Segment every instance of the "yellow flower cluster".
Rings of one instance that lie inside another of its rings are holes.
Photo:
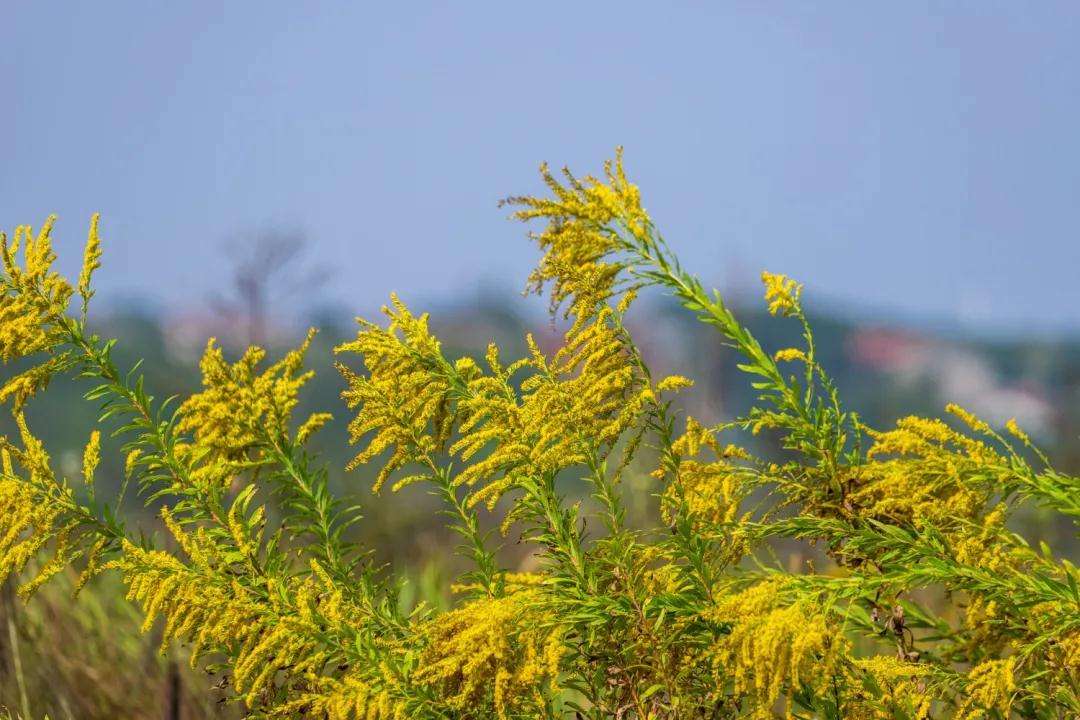
[[[790,315],[798,311],[803,285],[781,274],[775,274],[764,271],[761,274],[761,280],[766,290],[765,298],[768,303],[769,313],[773,315]]]
[[[22,409],[29,399],[46,388],[53,376],[67,366],[67,358],[61,355],[51,357],[43,362],[29,369],[14,375],[6,380],[0,388],[0,403],[11,401],[13,410],[17,412]]]
[[[505,596],[476,599],[435,619],[427,629],[428,644],[417,672],[418,682],[438,688],[449,709],[463,711],[492,702],[500,719],[544,706],[545,691],[557,681],[563,652],[563,639],[556,622],[541,609],[542,595],[528,588],[510,592]]]
[[[46,452],[40,441],[30,433],[24,417],[21,413],[15,417],[23,447],[17,447],[5,437],[0,437],[0,538],[0,580],[18,573],[53,540],[55,545],[53,560],[41,567],[35,577],[19,588],[20,595],[28,596],[50,577],[64,569],[72,548],[70,542],[73,525],[65,515],[63,505],[57,500],[71,498],[71,489],[57,484]],[[25,471],[29,477],[20,477],[16,472],[16,464]]]
[[[1030,437],[1020,428],[1015,418],[1010,418],[1006,423],[1006,430],[1014,437],[1026,445],[1030,445],[1031,443]]]
[[[51,268],[56,258],[51,236],[56,216],[50,216],[36,235],[30,226],[17,227],[10,243],[5,233],[0,233],[0,258],[2,265],[0,276],[0,360],[4,363],[55,349],[63,339],[65,316],[73,290],[69,282]],[[57,353],[37,365],[6,379],[0,389],[0,402],[12,401],[13,409],[17,411],[35,394],[45,389],[52,376],[71,365],[65,353]],[[85,308],[92,294],[89,285],[93,271],[100,265],[100,240],[98,236],[98,214],[92,217],[79,288]],[[18,256],[22,249],[22,264]]]
[[[1004,650],[1002,614],[997,602],[977,595],[970,598],[964,611],[963,626],[966,632],[965,641],[960,649],[969,657],[977,657],[979,653],[995,653]]]
[[[407,720],[409,716],[405,703],[393,697],[389,691],[376,689],[357,673],[347,673],[341,677],[313,676],[309,681],[313,689],[301,695],[281,708],[282,715],[288,717],[290,713],[329,720]]]
[[[179,454],[191,460],[194,480],[211,484],[229,482],[235,473],[250,464],[261,462],[259,447],[269,441],[278,442],[287,436],[292,412],[297,403],[300,389],[315,374],[311,371],[301,372],[305,356],[315,333],[311,330],[304,342],[261,373],[255,371],[265,356],[265,351],[257,347],[250,347],[236,363],[227,363],[220,347],[211,338],[200,363],[204,390],[188,398],[179,408],[178,432],[192,432],[194,445],[178,447]],[[304,437],[326,420],[325,414],[319,414],[303,426]]]
[[[865,702],[872,707],[872,711],[864,714],[867,719],[882,720],[891,720],[897,716],[896,710],[902,712],[901,717],[906,717],[912,720],[929,720],[933,699],[927,691],[926,681],[930,673],[930,667],[899,659],[894,656],[875,655],[871,657],[854,660],[854,667],[867,674],[872,680],[879,695]]]
[[[553,309],[569,298],[588,298],[587,305],[614,294],[618,275],[624,264],[618,260],[608,261],[625,247],[624,239],[610,226],[615,222],[627,233],[641,237],[647,234],[652,221],[641,205],[640,191],[626,178],[620,147],[614,161],[605,163],[605,182],[590,176],[579,180],[564,168],[565,184],[556,179],[545,164],[541,168],[541,174],[554,198],[511,197],[506,202],[523,208],[513,214],[519,220],[547,219],[545,230],[533,236],[544,253],[537,268],[529,278],[529,288],[540,294],[548,281],[552,283],[551,300]]]
[[[287,671],[290,676],[307,680],[319,674],[334,655],[323,641],[329,624],[361,625],[362,620],[356,607],[345,600],[339,588],[315,565],[310,577],[269,578],[265,596],[221,570],[227,560],[212,536],[203,527],[187,533],[165,510],[163,520],[190,561],[188,565],[169,553],[141,548],[126,542],[121,556],[105,567],[119,569],[129,590],[127,598],[140,604],[145,615],[144,631],[151,628],[158,617],[164,618],[163,646],[175,638],[189,643],[193,666],[205,652],[227,652],[232,658],[234,687],[252,707],[260,701],[260,694],[278,680],[278,673]]]
[[[656,390],[660,392],[676,392],[693,387],[694,383],[691,379],[677,375],[664,377],[656,386]]]
[[[10,479],[5,468],[5,476],[0,482],[0,578],[5,579],[11,575],[22,571],[28,562],[35,557],[50,539],[55,530],[54,526],[60,517],[59,509],[48,503],[41,502],[42,498],[35,493],[29,485],[19,479]],[[4,450],[4,464],[10,466],[10,455]]]
[[[495,447],[486,458],[462,470],[455,482],[471,486],[480,480],[503,476],[472,496],[475,503],[485,499],[493,505],[502,491],[512,486],[518,478],[552,474],[573,465],[586,463],[590,453],[612,443],[632,424],[655,395],[627,355],[624,340],[613,323],[614,311],[605,306],[589,324],[570,329],[564,346],[549,360],[529,336],[530,358],[503,369],[496,348],[490,348],[487,359],[492,375],[473,374],[460,407],[463,418],[460,438],[450,449],[465,462],[493,442]],[[510,375],[525,366],[534,372],[521,383],[520,401],[510,386]]]
[[[988,660],[974,667],[967,673],[966,692],[967,697],[957,716],[959,720],[977,720],[987,717],[986,711],[996,710],[1003,717],[1009,717],[1013,694],[1017,688],[1014,675],[1017,660],[1015,656],[1004,659]]]
[[[1073,684],[1080,684],[1080,629],[1075,629],[1057,638],[1053,652],[1063,675]]]
[[[1061,688],[1068,688],[1080,683],[1080,622],[1073,606],[1050,602],[1045,602],[1025,609],[1027,629],[1033,637],[1040,637],[1048,649],[1049,666],[1054,685]],[[1003,623],[999,622],[995,624],[1000,628]]]
[[[0,437],[0,579],[22,570],[47,548],[53,553],[20,591],[27,594],[61,568],[86,560],[80,584],[104,568],[118,569],[150,626],[163,623],[163,643],[187,642],[194,662],[209,652],[221,657],[244,710],[261,717],[396,720],[437,717],[518,720],[574,714],[660,720],[712,716],[928,720],[935,705],[964,720],[1008,717],[1014,706],[1035,717],[1076,715],[1080,633],[1075,617],[1076,569],[1044,547],[1036,552],[1005,527],[1010,509],[1029,500],[1073,517],[1076,479],[1058,473],[1012,420],[1005,430],[1027,446],[1023,455],[979,418],[956,405],[946,408],[959,423],[908,417],[887,433],[868,430],[842,403],[817,359],[801,305],[802,285],[783,275],[762,273],[769,313],[796,317],[804,326],[807,346],[767,353],[721,298],[684,270],[656,232],[618,154],[602,180],[542,172],[553,198],[511,197],[518,219],[547,221],[537,239],[544,253],[530,289],[552,285],[552,302],[574,317],[560,350],[546,354],[530,335],[526,357],[506,364],[491,344],[483,366],[471,358],[448,362],[427,323],[392,295],[386,328],[361,320],[356,339],[335,349],[362,355],[364,371],[344,369],[352,441],[364,443],[350,467],[384,458],[374,489],[411,464],[421,468],[394,485],[429,479],[444,498],[476,569],[452,587],[468,597],[441,614],[424,605],[409,614],[394,587],[349,540],[353,509],[340,508],[302,445],[331,418],[320,412],[291,428],[311,339],[264,370],[264,350],[251,348],[232,364],[212,340],[202,360],[203,390],[179,405],[175,422],[157,422],[164,408],[143,391],[141,376],[115,367],[110,344],[87,331],[85,313],[102,250],[95,215],[75,286],[52,271],[51,218],[39,233],[20,227],[12,243],[0,236],[0,361],[43,355],[42,363],[4,382],[0,399],[13,405],[21,443]],[[761,402],[731,425],[780,430],[783,466],[753,457],[692,418],[676,438],[677,411],[664,395],[693,385],[677,374],[656,383],[622,321],[638,288],[661,285],[739,351]],[[52,472],[48,455],[28,428],[20,408],[56,374],[77,367],[100,383],[86,397],[106,403],[105,419],[122,415],[127,474],[172,502],[161,514],[178,550],[168,553],[133,543],[113,504],[97,499],[93,480],[102,455],[100,431],[91,433],[81,466],[89,503]],[[537,574],[503,574],[473,505],[494,505],[511,490],[503,529],[518,521],[542,568]],[[629,517],[622,477],[640,463],[642,447],[659,453],[660,515],[668,527],[642,528]],[[824,549],[825,573],[754,569],[737,561],[762,557],[774,542],[806,542]],[[583,470],[593,496],[576,504],[562,495],[568,469]],[[853,657],[855,634],[863,644],[897,644],[898,657]],[[777,362],[805,363],[805,384],[784,377]],[[267,481],[279,495],[276,509],[260,501]],[[67,314],[75,291],[83,300],[83,315]],[[883,625],[878,602],[895,607]]]
[[[830,627],[826,615],[813,603],[803,600],[786,605],[782,604],[783,581],[761,581],[740,592],[720,600],[710,614],[714,621],[733,624],[730,634],[721,637],[714,649],[716,668],[721,677],[731,676],[736,694],[746,694],[761,717],[772,717],[771,708],[784,692],[796,692],[801,684],[817,687],[830,681],[844,652],[846,642],[838,630]]]
[[[898,421],[896,429],[885,432],[868,431],[874,443],[867,453],[868,462],[859,469],[858,485],[849,496],[849,502],[861,515],[911,523],[929,521],[944,527],[956,526],[956,521],[969,521],[978,517],[998,484],[992,480],[1007,466],[1005,459],[985,443],[955,430],[942,421],[908,416]]]
[[[673,442],[672,449],[679,457],[674,476],[664,489],[662,511],[665,522],[671,524],[677,511],[685,512],[697,522],[715,525],[735,521],[746,490],[738,469],[730,460],[747,457],[744,450],[732,445],[722,448],[713,431],[703,426],[694,417],[687,417],[685,433]],[[717,459],[710,462],[695,460],[703,448],[708,448]],[[653,476],[660,478],[665,474],[661,468]]]
[[[82,306],[84,314],[90,300],[94,293],[91,287],[91,282],[94,271],[100,268],[102,252],[99,231],[99,214],[95,213],[92,217],[87,240],[84,250],[83,262],[77,286],[78,292],[82,300]]]
[[[990,426],[984,421],[969,411],[954,403],[950,403],[946,405],[945,410],[959,419],[973,431],[977,433],[986,435],[992,432]]]
[[[3,263],[3,275],[0,296],[0,359],[4,362],[32,355],[51,348],[56,344],[58,331],[57,323],[66,311],[73,290],[68,282],[51,268],[56,256],[52,248],[51,233],[56,216],[50,216],[36,235],[30,226],[17,227],[10,245],[6,234],[0,233],[0,257]],[[23,251],[23,265],[18,264],[17,253],[21,247]]]
[[[809,359],[803,350],[796,348],[786,348],[776,352],[773,359],[777,362],[790,362],[797,361],[808,362]]]
[[[83,477],[88,487],[93,487],[96,469],[100,461],[100,431],[94,429],[91,434],[87,444],[84,449],[83,460]]]
[[[349,464],[348,469],[367,463],[387,449],[393,448],[392,454],[379,473],[375,485],[376,492],[391,474],[408,463],[431,455],[445,444],[451,432],[453,419],[449,399],[451,385],[447,376],[449,369],[441,354],[440,343],[428,330],[428,315],[414,316],[396,295],[391,298],[393,306],[382,308],[391,321],[387,329],[359,318],[360,329],[356,339],[335,348],[335,353],[354,352],[362,356],[368,374],[362,377],[343,365],[337,365],[349,385],[341,395],[351,409],[358,409],[357,415],[349,424],[350,440],[355,443],[372,433],[369,443]]]
[[[982,517],[981,527],[969,529],[967,533],[955,540],[955,556],[960,563],[998,573],[1009,567],[1010,556],[1006,549],[1001,546],[1000,539],[1007,517],[1007,507],[1000,503]]]

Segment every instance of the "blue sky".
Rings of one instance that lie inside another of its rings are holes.
[[[594,172],[616,144],[625,145],[628,166],[671,246],[710,283],[748,286],[762,267],[801,278],[811,294],[853,312],[944,319],[975,327],[1080,329],[1080,42],[1080,4],[1063,2],[837,3],[445,3],[145,2],[49,3],[7,0],[0,11],[5,46],[0,61],[0,226],[7,228],[57,212],[66,268],[76,268],[89,213],[102,211],[107,263],[100,274],[101,298],[116,303],[143,294],[165,305],[197,305],[227,278],[224,243],[238,233],[273,225],[303,228],[318,259],[336,269],[335,279],[318,297],[364,312],[397,289],[408,299],[432,302],[472,290],[479,283],[502,288],[513,303],[536,253],[496,204],[502,195],[539,190],[535,169],[541,159]]]

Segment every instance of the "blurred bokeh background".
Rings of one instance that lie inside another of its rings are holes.
[[[486,4],[118,2],[54,4],[11,0],[0,4],[5,49],[0,56],[0,227],[37,223],[56,211],[61,268],[76,273],[89,215],[101,211],[105,253],[94,310],[100,332],[121,337],[120,364],[144,357],[148,385],[160,397],[197,388],[196,360],[212,334],[234,351],[250,340],[281,350],[312,324],[322,329],[310,359],[320,373],[306,397],[307,408],[334,409],[340,419],[319,438],[339,491],[359,494],[368,511],[359,532],[383,560],[409,575],[402,602],[446,602],[439,579],[454,570],[434,501],[422,493],[371,500],[364,475],[338,472],[350,456],[330,348],[354,333],[353,315],[373,316],[392,290],[432,317],[451,354],[480,354],[491,339],[516,349],[529,329],[555,343],[558,333],[540,300],[519,295],[536,251],[496,204],[500,196],[541,190],[535,170],[541,159],[593,173],[620,143],[649,210],[682,261],[727,296],[768,347],[780,348],[795,329],[764,316],[756,277],[763,267],[803,280],[825,358],[849,405],[880,427],[909,412],[936,414],[952,400],[998,424],[1016,416],[1065,472],[1080,473],[1080,148],[1080,6],[1069,2],[848,3]],[[75,612],[54,588],[23,612],[4,600],[0,633],[0,704],[32,717],[203,717],[225,712],[174,655],[161,659],[106,582]],[[692,413],[712,420],[733,416],[753,399],[730,354],[664,299],[651,295],[641,306],[633,331],[654,365],[698,380]],[[73,476],[95,412],[72,383],[58,384],[29,410],[60,468]],[[1019,520],[1074,558],[1078,551],[1070,532],[1030,515]],[[651,517],[650,488],[634,494],[639,520]],[[107,456],[101,472],[116,479],[123,460]]]

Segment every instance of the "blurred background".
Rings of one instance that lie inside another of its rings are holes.
[[[455,569],[434,501],[422,493],[371,500],[368,477],[338,471],[351,456],[330,348],[354,333],[353,315],[373,316],[392,290],[427,312],[451,354],[481,354],[490,339],[519,350],[526,330],[555,342],[560,329],[545,314],[545,300],[519,295],[537,252],[496,203],[501,196],[542,191],[535,169],[541,160],[593,173],[620,143],[646,206],[683,262],[722,291],[768,348],[784,347],[797,329],[764,315],[756,276],[764,268],[803,280],[823,355],[849,405],[879,428],[910,412],[938,414],[952,400],[998,424],[1015,416],[1065,472],[1080,473],[1080,158],[1080,6],[1067,2],[849,3],[485,4],[119,2],[54,4],[9,0],[0,6],[5,51],[0,56],[0,227],[40,222],[55,211],[61,269],[76,275],[89,216],[101,211],[105,254],[94,311],[100,333],[122,337],[120,365],[146,357],[147,384],[160,397],[197,389],[196,363],[209,335],[236,351],[249,341],[284,349],[311,324],[322,329],[309,360],[319,372],[300,410],[334,409],[339,419],[318,438],[340,491],[359,494],[367,510],[360,537],[409,578],[401,601],[446,603],[441,580]],[[29,717],[208,717],[225,714],[205,677],[183,670],[182,650],[161,657],[107,581],[74,609],[61,587],[49,589],[24,610],[4,601],[0,631],[0,704]],[[713,421],[744,411],[753,398],[729,353],[663,298],[649,295],[641,304],[632,330],[656,368],[698,380],[692,413]],[[29,410],[61,470],[75,476],[94,413],[77,383],[58,383]],[[1079,554],[1070,531],[1032,515],[1017,520],[1073,558]],[[654,510],[649,486],[632,494],[635,517],[646,523]],[[106,456],[102,477],[118,478],[122,459]]]

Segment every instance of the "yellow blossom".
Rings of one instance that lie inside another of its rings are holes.
[[[804,351],[797,348],[787,348],[776,352],[773,359],[777,362],[786,362],[797,361],[808,362],[808,359]]]
[[[731,632],[719,639],[714,649],[717,671],[732,676],[736,693],[746,693],[758,708],[769,709],[788,687],[793,691],[803,683],[813,686],[823,686],[830,682],[842,652],[844,640],[836,630],[831,628],[825,615],[809,601],[782,604],[782,581],[763,581],[719,601],[710,614],[715,621],[732,624]]]
[[[83,459],[83,477],[88,487],[93,488],[95,471],[100,461],[100,431],[96,430],[91,432],[89,440],[84,450]]]
[[[1014,437],[1018,439],[1025,444],[1031,444],[1030,436],[1020,428],[1015,418],[1010,418],[1006,423],[1006,430]]]
[[[296,439],[298,443],[303,444],[313,435],[334,418],[331,413],[314,413],[301,425],[296,434]]]
[[[529,279],[529,289],[540,293],[549,280],[553,285],[551,296],[553,308],[569,298],[588,300],[578,305],[575,311],[591,313],[595,301],[608,298],[613,292],[625,263],[616,256],[626,244],[610,226],[618,222],[631,234],[645,237],[652,222],[641,205],[640,191],[626,177],[619,147],[614,161],[605,163],[605,179],[601,180],[590,176],[579,180],[564,168],[565,184],[556,179],[545,164],[541,166],[541,174],[554,198],[511,197],[504,202],[523,208],[514,212],[514,217],[523,221],[543,218],[549,222],[543,231],[533,236],[545,254]]]
[[[679,456],[675,469],[675,476],[671,478],[662,496],[662,511],[665,522],[673,524],[677,512],[684,512],[697,523],[719,524],[732,522],[737,518],[745,490],[738,467],[727,461],[748,456],[744,449],[732,445],[722,449],[714,434],[690,416],[687,420],[685,433],[674,441],[672,448]],[[708,463],[694,459],[703,448],[709,448],[717,460]]]
[[[126,476],[130,477],[135,469],[142,455],[142,450],[136,448],[127,453],[125,460],[124,472]]]
[[[539,597],[533,590],[522,590],[497,598],[480,598],[436,618],[427,629],[429,643],[417,672],[419,682],[439,688],[449,709],[462,711],[482,703],[488,691],[499,718],[515,716],[530,708],[543,707],[546,688],[557,682],[563,653],[563,639],[559,630],[537,605]]]
[[[782,274],[775,274],[764,271],[761,274],[761,280],[765,287],[766,291],[765,297],[769,304],[768,309],[771,315],[790,315],[797,311],[799,307],[802,285]]]
[[[972,668],[967,675],[967,698],[958,716],[965,718],[975,718],[982,717],[980,710],[995,710],[1003,716],[1008,717],[1013,695],[1017,688],[1014,676],[1016,656],[1004,659],[988,660]]]
[[[478,376],[468,383],[468,391],[459,405],[463,418],[459,438],[449,450],[467,462],[482,450],[494,446],[486,458],[463,469],[454,482],[471,486],[482,478],[492,480],[481,490],[473,494],[471,503],[486,501],[490,506],[519,478],[544,476],[587,461],[589,453],[610,445],[635,422],[655,395],[628,355],[621,335],[612,321],[614,311],[606,306],[588,323],[578,325],[567,333],[565,345],[549,360],[529,336],[530,357],[503,369],[496,350],[489,353],[488,362],[491,374]],[[521,382],[520,395],[512,389],[509,376],[526,366],[533,372]]]
[[[448,439],[454,419],[449,401],[451,368],[441,353],[440,343],[429,332],[427,315],[414,316],[394,294],[390,306],[382,309],[391,322],[385,329],[365,320],[357,320],[361,327],[356,339],[335,348],[335,353],[354,352],[363,358],[368,375],[359,375],[342,364],[337,365],[349,385],[341,395],[351,409],[357,409],[357,415],[349,424],[350,440],[355,443],[370,435],[367,445],[348,465],[349,470],[369,462],[386,450],[392,448],[391,456],[379,471],[374,487],[376,492],[391,474],[411,461],[427,457],[441,448]]]
[[[882,712],[876,714],[872,717],[884,719],[895,717],[894,711],[899,710],[913,720],[929,720],[933,699],[926,690],[926,681],[932,670],[927,666],[900,659],[894,656],[876,655],[871,657],[858,659],[854,663],[857,668],[870,676],[881,694],[875,701],[881,706]]]
[[[970,412],[955,404],[950,403],[946,405],[946,411],[961,419],[964,423],[974,431],[983,434],[987,434],[991,432],[989,425]]]
[[[259,461],[257,450],[264,441],[281,442],[287,433],[292,411],[297,403],[300,389],[315,373],[301,372],[305,355],[315,332],[310,330],[304,342],[258,375],[255,370],[266,355],[261,348],[251,346],[235,364],[226,362],[222,351],[211,338],[200,364],[203,377],[203,391],[188,398],[179,408],[177,430],[194,434],[194,447],[182,451],[193,463],[200,464],[193,475],[213,482],[227,482],[246,463]]]
[[[60,354],[52,357],[42,363],[9,378],[0,389],[0,402],[12,401],[12,409],[17,412],[22,409],[29,399],[46,388],[53,377],[70,365],[70,357],[66,354]]]
[[[656,384],[656,389],[661,392],[666,391],[677,391],[689,388],[693,386],[693,381],[685,377],[677,375],[674,375],[663,378],[660,382]]]
[[[0,279],[0,361],[7,362],[51,349],[58,344],[62,335],[64,318],[73,289],[65,279],[51,268],[56,258],[52,248],[51,233],[56,216],[50,216],[36,235],[29,226],[17,227],[11,243],[5,234],[0,233],[0,259],[3,265],[3,273]],[[23,262],[18,262],[18,250],[22,248]]]
[[[83,303],[84,312],[94,292],[91,288],[91,281],[94,271],[102,266],[100,260],[102,255],[100,238],[98,232],[100,216],[97,212],[92,217],[87,240],[84,251],[84,256],[77,287]]]

